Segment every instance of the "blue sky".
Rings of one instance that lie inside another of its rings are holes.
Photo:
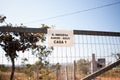
[[[22,22],[25,26],[30,27],[37,28],[41,26],[41,24],[45,24],[50,26],[53,25],[54,25],[56,29],[79,30],[89,30],[106,31],[111,31],[120,32],[120,4],[118,4],[102,8],[91,10],[85,12],[81,12],[76,14],[65,16],[47,20],[49,18],[61,15],[72,13],[89,9],[94,8],[105,5],[113,3],[120,2],[120,0],[0,0],[0,14],[3,15],[7,16],[6,22],[8,23],[12,23],[14,25],[20,25]],[[0,25],[4,25],[5,24],[0,24]],[[4,61],[4,59],[1,60]],[[68,52],[69,54],[69,49]],[[115,46],[111,46],[113,47]],[[111,48],[113,49],[115,48]],[[61,55],[60,53],[59,55]],[[4,56],[3,54],[2,56]],[[23,56],[24,58],[24,55]]]
[[[111,31],[115,31],[119,32],[120,30],[120,23],[119,25],[120,19],[120,4],[114,5],[107,7],[102,8],[88,11],[75,14],[61,17],[56,18],[47,20],[44,20],[44,19],[53,17],[61,15],[78,11],[80,11],[96,7],[117,2],[119,2],[120,0],[0,0],[0,14],[3,15],[7,16],[6,22],[8,23],[12,23],[14,25],[20,25],[22,22],[25,26],[29,27],[33,27],[36,28],[40,27],[41,24],[45,24],[50,26],[53,25],[54,25],[56,29],[61,29],[76,30],[86,30]],[[1,23],[0,25],[2,25]]]

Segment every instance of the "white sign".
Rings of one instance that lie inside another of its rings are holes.
[[[73,44],[73,31],[71,30],[72,31],[68,30],[58,30],[52,29],[48,29],[47,33],[48,31],[48,45],[51,46],[61,46],[59,47],[66,46],[67,47],[68,46],[72,46]]]

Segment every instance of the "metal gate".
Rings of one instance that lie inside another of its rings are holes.
[[[49,65],[51,73],[50,74],[51,78],[47,80],[81,80],[79,79],[88,80],[92,79],[97,80],[119,80],[120,78],[120,68],[119,64],[120,64],[119,58],[120,60],[120,32],[113,32],[95,31],[78,30],[74,30],[74,46],[70,47],[54,47],[54,49],[52,53],[47,58],[48,62],[49,60],[50,65]],[[2,27],[1,26],[0,31],[7,31],[11,32],[11,31],[30,32],[40,32],[47,33],[47,31],[46,29],[42,29],[24,28],[26,29],[20,28],[6,28]],[[23,54],[16,60],[16,68],[21,67],[21,58],[26,57],[28,58],[28,62],[25,63],[28,64],[34,64],[34,63],[39,60],[34,56],[29,54],[30,52],[27,53],[27,55]],[[1,65],[5,64],[6,66],[10,66],[11,62],[8,61],[4,55],[2,50],[0,51],[2,52],[0,55],[0,63]],[[39,70],[36,68],[37,71],[33,73],[34,77],[34,79],[30,78],[27,80],[35,80],[37,77],[37,80],[42,80],[38,78],[39,76]],[[57,67],[50,68],[54,65],[54,66],[57,65]],[[108,67],[111,65],[112,63],[112,67]],[[106,70],[102,72],[99,72],[103,70]],[[89,77],[88,79],[84,79],[87,77]],[[93,74],[92,76],[91,78],[91,74]],[[97,74],[99,75],[94,75]],[[47,44],[46,42],[45,44]],[[98,74],[99,73],[101,74]]]

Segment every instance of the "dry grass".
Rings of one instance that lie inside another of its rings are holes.
[[[29,80],[29,76],[28,78],[24,73],[15,73],[14,78],[14,80]],[[10,76],[10,72],[1,72],[0,75],[0,80],[9,80]]]
[[[116,78],[108,77],[98,77],[94,80],[120,80],[120,78]]]
[[[30,79],[26,74],[22,73],[17,73],[15,72],[14,80],[31,80],[35,80],[36,76],[34,79],[32,78]],[[120,79],[119,75],[118,77],[112,76],[114,77],[108,76],[110,77],[106,76],[107,75],[111,75],[109,74],[107,74],[103,76],[100,76],[95,79],[96,80],[120,80]],[[10,72],[0,72],[0,80],[9,80],[10,74]],[[86,76],[87,75],[80,74],[76,74],[76,80],[80,80],[82,78]],[[59,73],[59,80],[61,80],[65,79],[65,75],[60,75]],[[55,76],[56,77],[55,73],[54,75],[54,78],[50,79],[52,80],[56,80]],[[69,76],[69,79],[72,79],[70,77],[74,76],[71,74],[67,76]],[[51,75],[53,75],[52,73]],[[35,76],[35,75],[34,74],[34,76]]]

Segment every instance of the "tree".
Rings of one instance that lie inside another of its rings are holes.
[[[36,70],[37,78],[38,79],[42,80],[40,79],[45,80],[49,80],[53,77],[49,74],[51,74],[51,71],[50,66],[48,61],[45,61],[44,63],[40,61],[37,61],[33,66],[33,68]]]
[[[6,17],[7,16],[0,15],[0,23],[3,23],[5,21]]]
[[[54,48],[49,48],[44,45],[38,44],[38,42],[40,43],[45,41],[46,39],[44,34],[42,33],[34,33],[30,32],[32,33],[17,32],[0,32],[0,45],[5,52],[6,53],[5,56],[9,58],[11,61],[12,65],[12,69],[11,73],[10,80],[13,80],[15,69],[15,58],[19,57],[19,55],[18,55],[21,50],[23,53],[27,50],[30,51],[28,50],[32,50],[35,52],[33,53],[32,54],[37,56],[40,60],[40,61],[44,62],[46,57],[50,54],[53,49]],[[45,28],[44,26],[41,28]],[[12,27],[11,25],[10,27]]]
[[[77,65],[78,71],[83,73],[84,74],[88,74],[86,73],[90,72],[90,61],[83,59],[81,59],[77,61]]]
[[[32,74],[33,76],[33,70],[32,72],[33,68],[32,70],[33,66],[30,64],[26,64],[24,67],[24,73],[27,74],[31,79]]]

